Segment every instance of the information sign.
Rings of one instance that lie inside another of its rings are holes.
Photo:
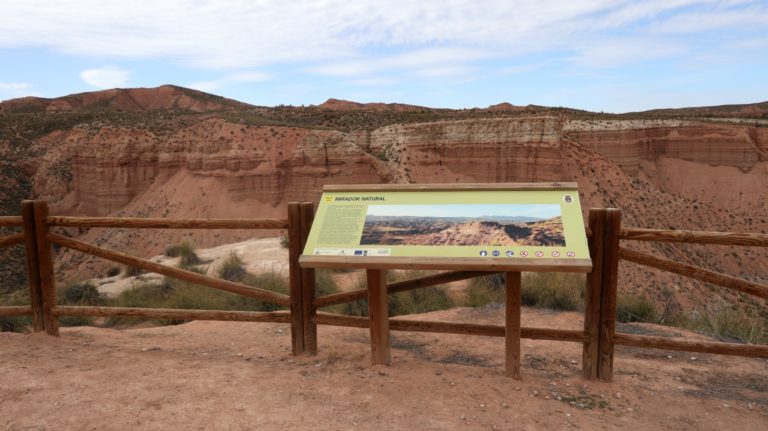
[[[497,260],[579,260],[590,259],[578,193],[575,183],[547,186],[510,184],[475,189],[445,185],[394,190],[395,185],[383,189],[359,187],[343,190],[326,189],[322,196],[304,251],[304,256],[313,256],[374,258],[464,258]]]

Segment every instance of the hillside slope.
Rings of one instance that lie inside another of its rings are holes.
[[[287,201],[316,201],[324,184],[578,181],[583,208],[614,206],[623,210],[623,225],[639,227],[752,232],[768,232],[768,187],[768,127],[677,118],[677,112],[630,116],[610,116],[542,107],[484,110],[422,110],[401,112],[388,108],[344,105],[343,111],[321,108],[255,107],[168,85],[156,89],[112,90],[45,101],[11,101],[0,104],[0,199],[3,214],[18,214],[18,201],[29,196],[49,201],[54,214],[148,217],[284,217]],[[100,230],[85,231],[70,230],[66,233],[90,242],[148,257],[187,236],[204,247],[247,239],[253,232],[212,231],[206,232]],[[718,247],[630,244],[643,250],[766,282],[768,255],[765,251]],[[681,279],[622,263],[621,290],[657,295],[662,287],[672,288],[683,303],[703,304],[728,294]],[[62,252],[56,257],[59,279],[88,278],[105,270],[107,264],[74,253]],[[6,290],[23,284],[23,266],[12,265],[1,282]],[[62,112],[49,107],[68,105]]]

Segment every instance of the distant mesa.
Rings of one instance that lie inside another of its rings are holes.
[[[517,111],[523,111],[529,108],[526,107],[513,105],[507,102],[502,102],[502,103],[491,105],[484,109],[485,111],[494,112]]]
[[[164,85],[158,87],[148,88],[114,89],[91,92],[80,93],[57,98],[26,97],[10,100],[0,103],[0,113],[16,114],[25,113],[49,113],[79,111],[115,111],[130,112],[160,110],[175,110],[195,112],[203,112],[253,108],[253,106],[245,103],[195,90],[172,85]]]
[[[331,98],[316,107],[337,111],[359,111],[382,112],[411,112],[432,111],[432,108],[398,103],[361,103]]]

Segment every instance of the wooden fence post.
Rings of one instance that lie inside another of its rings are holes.
[[[316,283],[315,273],[315,269],[311,268],[303,268],[301,277],[302,289],[302,316],[304,328],[304,344],[306,352],[313,355],[317,353],[317,324],[315,320],[316,312],[316,308],[314,304]],[[314,218],[314,205],[310,202],[302,202],[300,206],[301,232],[301,250],[303,250],[306,244]]]
[[[388,365],[391,363],[388,305],[386,275],[386,271],[370,269],[366,271],[367,279],[369,311],[369,320],[372,356],[372,361],[373,365],[381,364]]]
[[[600,314],[601,308],[601,296],[603,268],[604,229],[606,209],[591,208],[589,214],[589,227],[592,232],[588,242],[590,255],[592,259],[593,267],[592,272],[587,274],[585,294],[585,311],[584,324],[585,340],[583,346],[583,378],[587,380],[594,380],[598,378]]]
[[[45,329],[42,292],[40,283],[39,264],[35,226],[34,206],[34,202],[30,200],[23,200],[21,206],[22,212],[27,270],[30,292],[30,303],[32,310],[32,315],[33,331],[39,332]]]
[[[300,204],[297,202],[290,202],[287,207],[288,215],[288,231],[289,265],[290,307],[292,352],[295,356],[305,352],[303,315],[304,309],[303,304],[302,271],[299,265],[299,260],[302,250],[302,230],[300,212]]]
[[[506,376],[520,380],[521,342],[521,272],[506,272],[505,280],[506,288],[506,306],[505,329],[505,368]]]
[[[46,219],[49,214],[47,202],[43,201],[34,201],[33,205],[34,213],[35,230],[39,269],[39,275],[42,297],[43,318],[46,332],[50,335],[59,336],[59,328],[58,319],[54,313],[56,306],[56,292],[55,281],[53,271],[52,246],[46,237],[48,230]]]
[[[598,378],[606,382],[612,381],[614,352],[614,340],[617,312],[617,293],[619,250],[619,238],[621,226],[621,211],[610,207],[605,214],[603,253],[600,324],[599,339],[599,353]]]

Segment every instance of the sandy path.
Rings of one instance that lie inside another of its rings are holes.
[[[393,366],[369,366],[367,332],[363,329],[320,327],[319,335],[320,353],[315,357],[289,355],[290,337],[287,325],[250,323],[196,322],[178,326],[128,330],[89,328],[63,328],[61,338],[24,334],[0,333],[0,428],[10,430],[202,429],[266,430],[409,429],[659,429],[766,429],[768,425],[768,375],[765,360],[654,351],[618,350],[615,383],[584,382],[579,378],[581,353],[577,344],[523,340],[523,382],[503,378],[502,339],[399,332],[393,333]],[[421,316],[427,319],[502,323],[502,310],[453,309]],[[523,324],[567,328],[580,326],[578,313],[554,313],[524,308]],[[633,330],[658,331],[653,325],[641,325]]]

